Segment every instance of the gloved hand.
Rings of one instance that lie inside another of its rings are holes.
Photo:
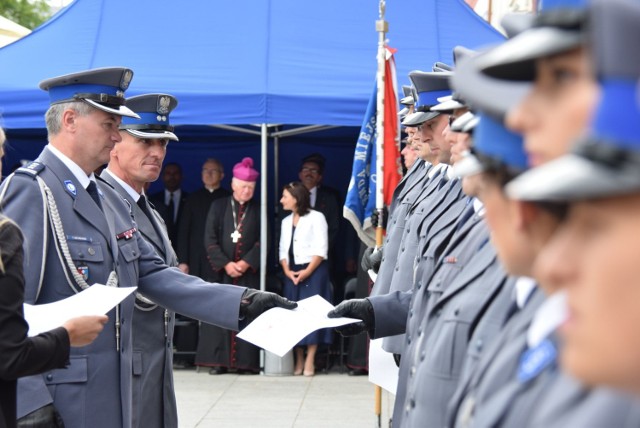
[[[362,269],[366,272],[371,268],[377,275],[382,259],[383,253],[381,248],[374,252],[374,248],[370,247],[364,251],[363,257],[361,261],[361,265]]]
[[[265,292],[258,290],[247,288],[242,296],[240,306],[240,319],[243,320],[244,325],[248,325],[256,318],[264,312],[275,307],[281,307],[287,309],[292,309],[297,308],[298,304],[274,293],[270,292]]]
[[[380,219],[379,217],[379,213],[377,209],[375,209],[372,214],[371,217],[371,222],[374,228],[378,227]],[[382,210],[382,224],[381,224],[384,229],[386,229],[387,225],[388,215],[388,209],[385,205]]]
[[[363,332],[367,331],[370,337],[374,337],[375,321],[375,317],[373,307],[369,300],[365,299],[355,299],[345,300],[327,314],[328,318],[336,318],[343,317],[356,318],[363,321],[338,327],[336,329],[342,336],[353,336]]]

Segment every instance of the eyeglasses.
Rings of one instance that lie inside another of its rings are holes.
[[[303,172],[309,172],[315,174],[319,174],[320,172],[320,170],[316,168],[306,167],[304,167],[300,170]]]

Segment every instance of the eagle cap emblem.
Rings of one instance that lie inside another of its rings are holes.
[[[169,113],[169,109],[171,101],[169,97],[167,96],[160,96],[158,99],[157,112],[162,115],[165,115]]]

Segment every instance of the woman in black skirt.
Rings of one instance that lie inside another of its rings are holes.
[[[326,262],[328,247],[328,240],[327,223],[323,214],[310,208],[310,197],[309,192],[304,185],[299,182],[293,182],[283,187],[283,196],[280,201],[284,209],[293,213],[282,220],[279,248],[279,259],[286,277],[283,289],[283,293],[286,298],[295,301],[301,300],[315,295],[319,295],[328,301],[332,301],[328,268]],[[332,334],[331,329],[322,329],[314,332],[305,337],[295,348],[295,375],[313,376],[315,372],[314,360],[318,344],[331,344]],[[307,351],[305,356],[305,345]]]

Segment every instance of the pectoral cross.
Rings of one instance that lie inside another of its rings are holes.
[[[238,241],[242,236],[240,232],[237,231],[239,230],[235,230],[234,232],[230,234],[231,239],[232,237],[232,242],[235,243],[239,242]]]

